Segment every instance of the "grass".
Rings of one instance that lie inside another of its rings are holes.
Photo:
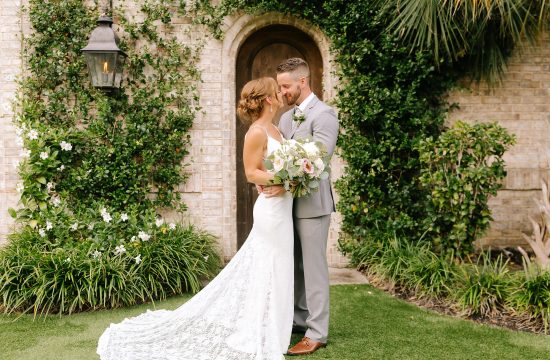
[[[322,359],[347,360],[383,359],[515,359],[550,359],[550,337],[500,329],[439,315],[394,298],[368,285],[338,285],[331,288],[331,322],[329,346],[306,358],[308,360]],[[23,316],[15,321],[16,317],[11,315],[0,315],[0,360],[79,360],[96,359],[95,350],[98,337],[110,322],[117,322],[126,317],[137,315],[153,305],[148,304],[128,308],[39,319],[33,322],[31,316]],[[156,308],[174,309],[190,297],[181,295],[156,304]],[[299,340],[299,336],[293,336],[293,341]],[[291,357],[287,359],[302,359]]]

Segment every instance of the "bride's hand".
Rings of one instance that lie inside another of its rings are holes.
[[[284,187],[281,185],[274,185],[270,186],[264,186],[262,191],[264,194],[266,198],[274,197],[283,195],[286,191]]]

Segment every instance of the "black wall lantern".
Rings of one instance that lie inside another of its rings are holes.
[[[122,80],[123,65],[127,56],[118,46],[119,39],[111,27],[113,22],[111,18],[107,16],[101,16],[97,22],[98,26],[92,31],[89,41],[86,47],[81,50],[85,55],[90,76],[93,86],[106,90],[112,90],[120,88]]]

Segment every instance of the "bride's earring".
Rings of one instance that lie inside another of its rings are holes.
[[[272,105],[270,107],[270,112],[272,113],[273,112]]]

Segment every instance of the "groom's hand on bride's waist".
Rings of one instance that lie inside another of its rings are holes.
[[[266,198],[274,197],[283,195],[286,191],[284,187],[281,185],[256,185],[257,189],[259,193],[263,193]]]

